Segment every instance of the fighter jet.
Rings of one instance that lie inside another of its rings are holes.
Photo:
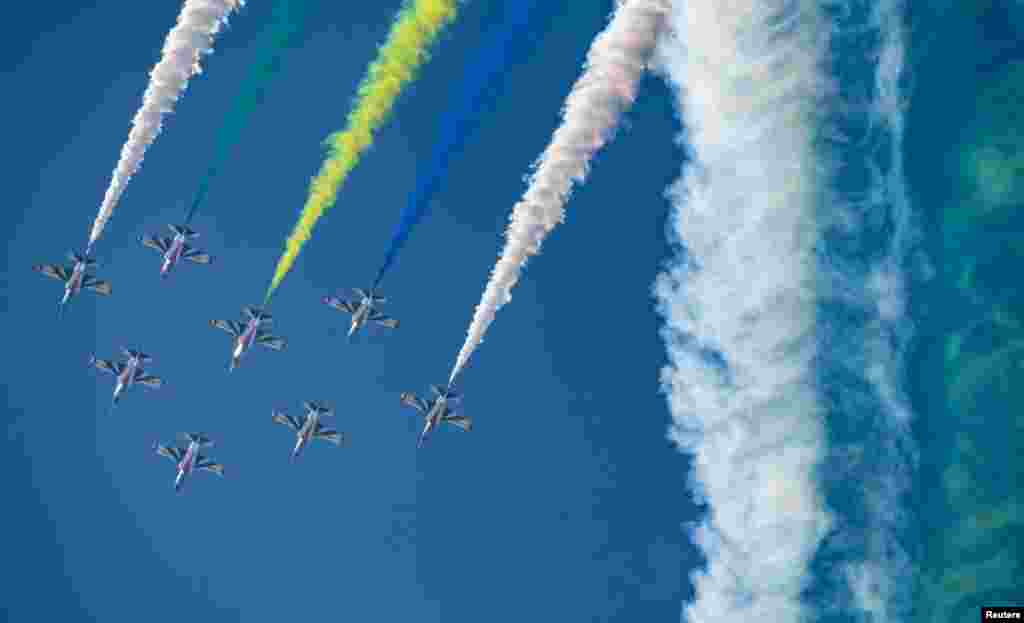
[[[472,419],[466,416],[453,414],[462,397],[450,387],[444,388],[433,384],[431,387],[436,397],[431,400],[425,400],[409,392],[402,393],[400,397],[401,404],[412,407],[426,417],[426,423],[419,437],[417,447],[422,447],[429,434],[443,422],[454,425],[465,431],[470,431],[472,427]]]
[[[124,363],[117,363],[110,360],[97,359],[94,355],[90,357],[90,364],[102,371],[113,374],[117,377],[112,404],[116,406],[123,392],[136,383],[140,383],[154,389],[159,389],[163,381],[158,377],[146,374],[142,366],[151,362],[153,358],[142,352],[122,347],[122,353],[128,360]]]
[[[46,276],[60,280],[65,283],[65,293],[58,307],[58,317],[65,304],[84,288],[105,296],[110,295],[112,291],[111,284],[106,281],[100,280],[93,275],[87,273],[88,268],[96,266],[96,261],[88,257],[88,253],[81,255],[74,251],[69,251],[67,258],[73,263],[71,267],[59,265],[34,265],[32,269]]]
[[[166,278],[180,259],[185,259],[198,264],[210,264],[214,261],[212,256],[186,244],[187,239],[195,238],[200,235],[186,225],[177,225],[171,224],[167,226],[174,232],[174,237],[143,236],[140,240],[143,245],[158,251],[163,254],[163,262],[160,273],[162,278]]]
[[[398,320],[391,318],[376,310],[374,306],[386,303],[386,298],[375,294],[373,288],[368,292],[359,288],[354,288],[353,292],[357,298],[352,301],[347,301],[338,297],[329,296],[322,299],[323,303],[335,309],[349,313],[353,315],[348,336],[350,338],[369,321],[391,329],[397,328],[399,324]]]
[[[322,439],[340,446],[347,441],[347,435],[336,430],[324,427],[321,421],[321,417],[334,415],[333,410],[319,403],[306,401],[303,404],[307,414],[295,417],[275,410],[272,414],[272,421],[289,427],[297,434],[297,441],[291,456],[292,460],[297,459],[305,445],[313,439]]]
[[[283,350],[286,344],[286,340],[272,335],[261,329],[261,325],[272,323],[272,316],[258,307],[247,306],[242,309],[245,322],[241,322],[226,320],[211,320],[211,326],[221,329],[231,334],[235,339],[235,343],[229,368],[229,372],[237,367],[242,356],[254,342],[277,351]]]
[[[213,447],[213,441],[203,433],[181,433],[181,437],[188,442],[187,448],[173,445],[167,446],[154,442],[153,448],[157,454],[175,461],[178,473],[175,482],[175,492],[180,493],[186,477],[190,475],[195,469],[210,471],[222,477],[224,473],[224,466],[211,460],[199,452],[202,447]]]

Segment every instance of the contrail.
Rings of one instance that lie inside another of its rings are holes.
[[[271,24],[263,31],[258,49],[259,55],[236,100],[218,133],[214,156],[206,173],[200,182],[197,192],[187,211],[185,222],[189,223],[200,206],[205,200],[212,182],[227,159],[247,124],[252,113],[263,100],[267,86],[279,72],[282,56],[294,42],[295,35],[302,31],[306,16],[312,9],[313,0],[279,0],[276,4]]]
[[[504,69],[517,54],[514,43],[525,43],[532,13],[542,3],[538,0],[517,0],[506,5],[504,24],[500,28],[500,34],[488,47],[475,54],[479,61],[468,69],[463,80],[461,102],[447,111],[439,124],[440,130],[433,158],[418,178],[408,203],[403,211],[381,267],[371,288],[376,289],[394,262],[416,224],[426,215],[434,197],[440,189],[453,157],[459,153],[478,126],[482,116],[480,112],[486,103],[498,95],[495,88],[505,73]]]
[[[309,194],[299,220],[287,241],[266,296],[267,302],[290,270],[320,217],[335,203],[338,191],[363,154],[372,144],[375,132],[389,117],[395,102],[405,86],[415,78],[418,71],[428,58],[428,50],[443,29],[456,18],[459,0],[410,0],[399,13],[385,42],[359,88],[355,106],[348,116],[346,129],[328,137],[329,155],[311,184]]]
[[[844,21],[870,3],[846,3],[841,11],[829,0],[679,0],[669,21],[673,34],[659,45],[657,62],[676,91],[688,161],[668,194],[674,206],[668,231],[679,252],[655,286],[670,365],[661,374],[672,417],[671,438],[693,458],[689,486],[708,513],[693,525],[692,537],[706,560],[691,576],[696,596],[685,608],[683,619],[692,623],[747,619],[778,623],[817,620],[828,608],[859,620],[886,621],[903,596],[886,575],[904,561],[894,536],[905,469],[894,433],[902,434],[906,410],[898,382],[903,291],[899,265],[905,246],[907,210],[900,177],[901,106],[897,85],[902,57],[900,37],[857,23],[848,30],[863,38],[848,50],[834,48],[847,31]],[[850,88],[850,93],[875,93],[875,102],[843,101],[830,70],[832,62],[859,76],[873,69],[867,89]],[[856,511],[844,516],[832,493],[850,493]],[[877,23],[898,24],[898,14],[891,10]],[[874,250],[885,235],[893,236],[891,248]],[[859,203],[844,195],[856,183]],[[856,527],[866,524],[868,535],[855,534]],[[827,574],[813,573],[819,563]]]
[[[120,158],[90,234],[88,249],[92,246],[102,233],[129,180],[138,170],[148,147],[161,132],[163,115],[172,112],[175,104],[185,89],[191,77],[201,72],[200,61],[202,56],[211,52],[214,37],[220,30],[230,13],[244,4],[244,0],[186,0],[176,25],[167,36],[160,60],[151,72],[150,82],[144,94],[142,107],[135,115],[129,137],[122,149]]]
[[[518,280],[527,259],[538,253],[543,240],[565,217],[565,207],[574,183],[581,183],[585,180],[592,157],[611,137],[623,113],[633,102],[638,84],[670,6],[670,0],[625,0],[619,2],[608,26],[592,43],[582,74],[573,87],[563,107],[563,120],[538,162],[523,199],[515,205],[506,234],[506,245],[487,285],[480,304],[476,307],[466,340],[458,356],[449,380],[451,384],[482,340],[498,309],[511,300],[511,291]]]

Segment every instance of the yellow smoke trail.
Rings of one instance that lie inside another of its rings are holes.
[[[375,132],[388,118],[402,88],[414,79],[418,70],[428,58],[428,49],[443,28],[456,18],[458,0],[413,0],[405,5],[396,18],[388,37],[359,88],[355,107],[348,115],[346,129],[328,137],[329,154],[311,185],[309,195],[297,224],[286,242],[285,251],[277,265],[273,279],[266,296],[267,301],[292,267],[303,246],[310,238],[317,221],[335,203],[338,191],[367,148],[372,144]]]

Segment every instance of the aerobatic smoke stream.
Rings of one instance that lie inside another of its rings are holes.
[[[173,111],[174,105],[184,91],[191,77],[201,72],[200,62],[202,55],[211,53],[214,38],[231,12],[244,4],[244,0],[186,0],[175,26],[167,36],[160,60],[151,72],[151,79],[143,97],[143,105],[133,118],[133,124],[90,234],[88,248],[92,247],[102,233],[128,182],[140,167],[146,151],[162,130],[163,116]]]
[[[593,155],[611,138],[623,112],[633,103],[640,77],[643,73],[670,4],[670,0],[626,0],[619,3],[608,26],[592,43],[582,75],[574,85],[563,109],[563,121],[539,160],[523,199],[515,205],[506,234],[506,245],[487,285],[449,379],[451,384],[482,340],[498,309],[511,300],[511,290],[515,285],[528,258],[538,253],[543,240],[565,217],[564,207],[574,184],[584,182]]]
[[[313,0],[279,0],[275,7],[272,24],[263,31],[258,47],[259,55],[236,100],[218,133],[214,156],[206,173],[200,182],[197,192],[187,211],[185,222],[190,222],[207,195],[212,182],[225,162],[247,124],[252,113],[263,100],[266,88],[279,71],[282,55],[292,43],[295,35],[301,31],[308,11],[312,9]]]
[[[672,438],[695,457],[689,485],[698,499],[709,505],[708,515],[693,531],[694,542],[703,550],[708,566],[693,573],[696,597],[683,618],[694,623],[728,620],[755,620],[773,623],[804,621],[800,592],[805,588],[807,567],[831,524],[813,474],[824,456],[824,408],[814,386],[816,309],[815,290],[819,167],[814,147],[817,106],[829,87],[821,71],[828,45],[828,25],[815,0],[680,0],[669,19],[673,34],[659,45],[658,60],[676,91],[690,157],[680,180],[668,191],[675,208],[669,228],[672,237],[687,250],[682,261],[660,277],[656,288],[671,365],[662,372],[673,418]]]
[[[670,363],[661,376],[673,419],[671,437],[694,461],[688,485],[707,511],[691,532],[707,563],[692,573],[696,596],[682,617],[693,623],[748,619],[776,623],[815,620],[819,614],[807,594],[826,595],[819,605],[866,620],[888,621],[907,590],[888,580],[905,572],[905,557],[896,540],[906,469],[897,438],[905,433],[907,410],[899,385],[903,318],[901,262],[908,246],[907,205],[901,182],[902,107],[898,87],[903,55],[896,1],[882,0],[872,28],[857,23],[850,30],[870,43],[854,49],[857,69],[869,66],[863,52],[880,48],[873,83],[874,102],[844,101],[828,71],[837,35],[846,35],[828,16],[861,12],[866,3],[807,0],[679,0],[669,21],[673,34],[659,45],[657,62],[677,92],[689,162],[668,194],[674,205],[669,231],[681,254],[658,279],[656,290]],[[829,448],[842,425],[855,429],[855,441]],[[825,494],[842,481],[848,498],[839,500]],[[854,517],[845,516],[839,505],[854,497]],[[821,552],[827,577],[811,573]],[[878,245],[878,235],[889,236],[889,244]]]
[[[397,16],[386,41],[359,87],[355,107],[349,114],[345,130],[328,137],[329,154],[311,185],[308,197],[297,224],[286,242],[284,253],[278,263],[265,300],[269,299],[293,265],[304,244],[308,241],[318,220],[335,203],[338,191],[363,154],[372,144],[375,132],[389,117],[395,102],[404,87],[416,77],[417,72],[427,59],[429,48],[444,28],[456,18],[458,6],[458,0],[414,0],[406,5]]]
[[[542,3],[538,0],[518,0],[507,4],[504,20],[499,35],[491,45],[479,54],[479,61],[468,70],[463,80],[461,104],[448,110],[442,120],[433,158],[418,178],[408,203],[400,216],[400,220],[372,287],[378,287],[386,272],[390,269],[409,236],[413,227],[427,214],[432,200],[439,190],[453,157],[459,153],[478,126],[485,98],[493,98],[498,94],[491,89],[505,74],[504,69],[516,54],[512,47],[515,42],[524,43],[527,39],[524,35],[529,32],[531,13]]]

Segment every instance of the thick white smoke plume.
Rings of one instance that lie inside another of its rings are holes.
[[[211,52],[214,38],[231,12],[244,4],[244,0],[186,0],[176,25],[167,36],[160,60],[151,72],[150,82],[144,94],[142,106],[133,119],[133,124],[90,234],[89,243],[90,248],[100,236],[131,177],[138,171],[147,149],[161,132],[163,115],[172,112],[175,104],[185,89],[191,77],[201,72],[200,61],[202,56]]]
[[[898,542],[900,497],[907,487],[907,404],[899,383],[905,341],[903,266],[913,240],[902,178],[903,100],[899,90],[904,55],[899,1],[815,0],[678,0],[656,61],[676,89],[690,161],[669,193],[675,207],[669,234],[686,250],[656,285],[670,362],[663,376],[673,418],[672,438],[695,459],[690,485],[709,513],[693,530],[707,564],[692,575],[697,595],[683,617],[694,623],[737,619],[792,623],[815,618],[817,606],[881,622],[897,617],[905,598],[907,559]],[[832,503],[835,491],[841,490],[852,515]],[[811,573],[824,551],[827,579]],[[804,590],[823,598],[812,607]]]
[[[676,91],[690,160],[669,194],[675,207],[669,229],[674,242],[685,247],[684,260],[659,277],[656,287],[670,362],[663,375],[673,421],[672,438],[695,457],[689,485],[709,512],[692,534],[707,559],[707,567],[693,573],[696,600],[685,608],[685,619],[695,623],[746,620],[770,623],[802,621],[801,591],[807,586],[807,568],[832,524],[815,474],[825,455],[824,407],[816,389],[817,256],[822,171],[816,152],[819,107],[833,90],[825,66],[831,28],[816,0],[677,0],[669,20],[670,34],[659,44],[657,62]]]
[[[544,239],[566,217],[564,208],[574,184],[584,182],[592,157],[611,137],[623,113],[633,102],[639,80],[644,72],[669,8],[671,0],[625,0],[619,4],[607,28],[597,36],[590,48],[582,75],[574,85],[563,109],[563,120],[538,162],[523,199],[515,205],[506,234],[506,245],[488,283],[448,382],[452,383],[479,344],[499,308],[511,300],[511,293],[528,258],[537,254]]]

